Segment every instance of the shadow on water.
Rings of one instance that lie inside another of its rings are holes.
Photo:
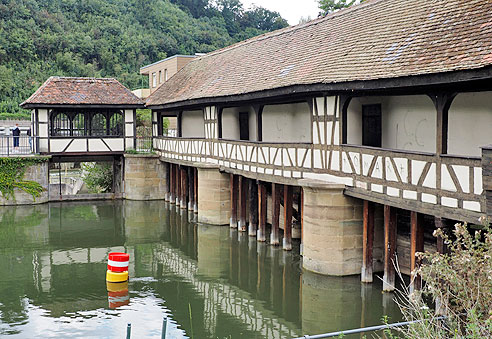
[[[159,337],[163,314],[171,317],[175,323],[169,328],[175,338],[193,334],[195,338],[286,338],[380,324],[382,315],[387,314],[395,320],[399,319],[398,309],[389,296],[381,294],[381,284],[362,285],[358,276],[341,278],[321,276],[301,269],[302,258],[299,254],[299,243],[291,253],[258,241],[248,235],[229,228],[196,224],[194,215],[162,202],[115,201],[111,202],[94,202],[52,203],[43,205],[0,208],[0,334],[22,337],[123,337],[127,321],[132,323],[132,338]],[[107,254],[112,251],[130,252],[130,281],[127,294],[116,310],[109,307],[109,297],[105,281]]]

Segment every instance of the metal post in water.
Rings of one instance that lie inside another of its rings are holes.
[[[167,321],[168,323],[167,317],[164,317],[163,320],[162,326],[162,330],[161,339],[166,339],[167,331]]]
[[[131,323],[128,323],[127,326],[127,334],[126,339],[130,339],[131,335]]]

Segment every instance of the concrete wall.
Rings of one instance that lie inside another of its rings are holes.
[[[140,70],[140,74],[144,75],[148,75],[149,83],[150,93],[152,93],[166,81],[165,74],[167,69],[167,80],[179,71],[183,67],[188,63],[192,61],[196,56],[184,56],[176,55],[162,60]],[[155,73],[157,78],[156,82],[156,86],[153,86],[153,73]],[[159,71],[161,71],[162,79],[159,78]]]
[[[166,167],[159,161],[159,157],[156,155],[142,155],[124,154],[124,198],[132,200],[153,200],[160,199],[164,200],[167,188],[166,187]]]
[[[307,103],[298,103],[294,104],[270,105],[264,106],[262,117],[262,137],[264,142],[311,142],[311,120],[309,107]]]
[[[182,111],[182,137],[201,137],[201,138],[205,137],[204,121],[203,112],[202,110],[197,110],[193,111]]]
[[[429,152],[435,153],[436,141],[436,110],[430,98],[424,95],[416,95],[414,96],[363,97],[359,98],[353,98],[347,110],[348,127],[347,134],[347,140],[349,144],[361,145],[362,141],[362,105],[375,104],[381,104],[382,116],[382,148]]]
[[[229,175],[225,173],[219,172],[218,168],[214,166],[208,167],[198,167],[198,222],[217,225],[229,225],[230,219],[230,194]]]
[[[348,197],[343,194],[344,185],[322,183],[304,178],[300,182],[304,189],[303,258],[303,268],[321,274],[337,276],[360,274],[362,259],[362,235],[363,231],[362,220],[362,201],[354,198]]]
[[[492,92],[471,93],[460,93],[453,101],[449,110],[448,131],[448,154],[472,156],[481,156],[481,152],[480,147],[492,144],[492,135],[489,130],[492,125]]]
[[[40,197],[33,199],[32,195],[18,189],[14,189],[14,198],[10,197],[8,200],[0,195],[0,206],[22,205],[31,204],[38,204],[47,202],[49,200],[48,191],[49,184],[48,169],[48,160],[45,162],[37,164],[27,167],[23,179],[27,181],[34,181],[40,184],[44,189]]]

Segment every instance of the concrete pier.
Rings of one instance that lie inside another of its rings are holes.
[[[218,167],[213,165],[196,164],[198,171],[198,222],[217,225],[230,225],[230,212],[231,208],[229,175],[225,173],[220,172]]]
[[[124,167],[124,195],[126,199],[133,200],[164,200],[167,191],[166,174],[166,166],[159,161],[159,157],[157,155],[147,154],[125,154],[124,157],[125,162]]]

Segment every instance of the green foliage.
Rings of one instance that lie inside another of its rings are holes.
[[[0,158],[0,192],[5,199],[15,198],[14,194],[16,189],[21,190],[31,195],[34,199],[40,196],[44,189],[39,183],[32,181],[24,180],[24,175],[27,167],[48,161],[46,157],[31,157],[27,158],[15,157],[10,157],[8,158]]]
[[[81,163],[81,167],[83,171],[82,178],[88,189],[92,193],[106,193],[111,192],[113,183],[113,168],[111,163],[100,163],[90,162],[88,163]]]
[[[325,13],[330,13],[340,9],[349,7],[357,3],[365,1],[366,0],[359,0],[361,1],[353,0],[318,0],[318,7]]]
[[[418,253],[418,257],[423,263],[417,271],[426,283],[424,289],[405,299],[400,306],[407,320],[419,319],[423,321],[402,330],[406,338],[492,338],[492,231],[487,221],[482,230],[478,230],[473,233],[467,229],[467,225],[456,224],[452,236],[445,233],[440,228],[433,233],[437,237],[442,237],[448,247],[447,254],[433,253]],[[435,314],[443,314],[447,316],[446,320],[439,320]],[[431,302],[435,300],[435,307]]]
[[[0,120],[30,120],[31,116],[29,113],[0,113]]]
[[[152,125],[151,114],[151,110],[149,109],[137,109],[136,112],[136,126],[138,127],[142,126],[151,127]]]
[[[91,0],[84,1],[67,0],[2,0],[0,4],[0,112],[15,113],[25,112],[18,105],[28,97],[51,75],[68,76],[114,77],[131,89],[147,87],[147,78],[138,74],[140,67],[175,54],[193,54],[197,52],[209,52],[264,32],[287,26],[286,22],[277,13],[258,8],[245,12],[238,0],[221,0],[219,5],[214,5],[205,0]]]

